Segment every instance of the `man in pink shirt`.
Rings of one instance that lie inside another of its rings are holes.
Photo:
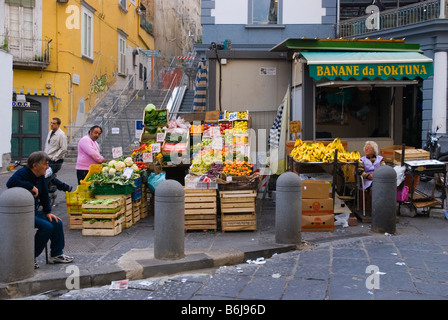
[[[96,141],[100,136],[102,132],[102,128],[96,125],[91,127],[87,135],[80,139],[78,146],[78,155],[76,164],[78,184],[87,176],[89,170],[89,166],[93,164],[100,164],[105,161],[104,157],[100,153],[100,147]]]

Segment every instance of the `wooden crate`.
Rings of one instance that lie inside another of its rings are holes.
[[[190,230],[217,230],[217,195],[215,189],[185,189],[185,231]]]
[[[254,190],[235,190],[233,191],[220,191],[221,221],[221,228],[223,232],[228,231],[244,231],[248,230],[255,231],[257,230],[256,212],[255,205],[255,200],[258,193]]]
[[[127,194],[125,195],[96,195],[95,198],[104,199],[112,198],[116,198],[118,197],[122,199],[122,206],[124,210],[124,214],[123,229],[126,228],[130,228],[133,224],[133,217],[132,202],[132,198],[131,194]]]
[[[117,211],[113,213],[111,212],[106,213],[100,212],[83,212],[82,217],[83,220],[82,225],[82,235],[87,236],[113,236],[118,234],[122,231],[124,220],[124,212],[125,212],[123,207],[117,207]]]
[[[82,212],[77,212],[79,213],[68,213],[69,221],[69,230],[81,230],[82,228]]]
[[[429,160],[430,158],[430,154],[428,151],[421,149],[407,149],[409,150],[405,150],[405,161],[424,160]],[[394,164],[397,165],[401,165],[402,151],[403,150],[395,150],[394,153]]]
[[[85,236],[114,236],[119,234],[122,230],[122,224],[118,224],[116,227],[108,229],[91,229],[83,228],[82,231],[82,235]]]
[[[140,216],[140,211],[141,199],[136,200],[132,201],[132,210],[133,224],[134,224],[139,221],[141,217]]]

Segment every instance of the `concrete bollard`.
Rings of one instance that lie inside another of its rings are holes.
[[[277,179],[276,188],[276,202],[275,223],[276,233],[275,238],[277,243],[286,244],[300,244],[301,240],[302,204],[302,182],[300,178],[296,173],[290,172],[285,172]]]
[[[380,166],[373,172],[372,195],[372,222],[371,227],[374,232],[395,234],[396,229],[396,219],[397,175],[395,170],[389,166]]]
[[[155,210],[154,227],[155,231],[154,246],[154,255],[156,259],[165,260],[177,260],[185,257],[184,250],[185,210],[185,192],[181,184],[174,180],[167,180],[162,182],[156,187],[155,194]]]
[[[0,281],[5,283],[22,280],[34,276],[34,237],[35,233],[34,222],[34,199],[31,193],[27,189],[16,187],[5,190],[0,196]]]

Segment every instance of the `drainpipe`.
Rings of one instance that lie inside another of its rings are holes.
[[[447,57],[448,59],[447,51],[437,51],[434,55],[434,70],[435,70],[433,78],[433,117],[432,128],[433,132],[437,127],[437,126],[441,126],[437,133],[446,134],[447,103],[446,105],[447,99]]]

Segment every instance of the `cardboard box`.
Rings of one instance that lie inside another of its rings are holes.
[[[218,110],[214,110],[216,111],[206,111],[205,114],[205,118],[204,122],[215,122],[217,123],[219,119],[220,115],[220,111]]]
[[[383,156],[385,162],[394,162],[395,156],[395,151],[398,150],[402,151],[402,145],[393,145],[391,146],[385,147],[381,149],[380,150],[380,155]],[[407,146],[405,146],[405,149],[415,149],[415,147]],[[400,161],[401,163],[401,158]]]
[[[325,199],[329,197],[331,184],[327,181],[313,180],[302,180],[302,199]]]
[[[334,231],[334,216],[332,215],[324,215],[312,216],[302,215],[302,225],[301,229],[306,232],[306,231],[310,232],[317,231]]]
[[[334,207],[333,200],[332,198],[328,198],[326,199],[302,199],[302,216],[305,215],[333,215],[334,213]]]

